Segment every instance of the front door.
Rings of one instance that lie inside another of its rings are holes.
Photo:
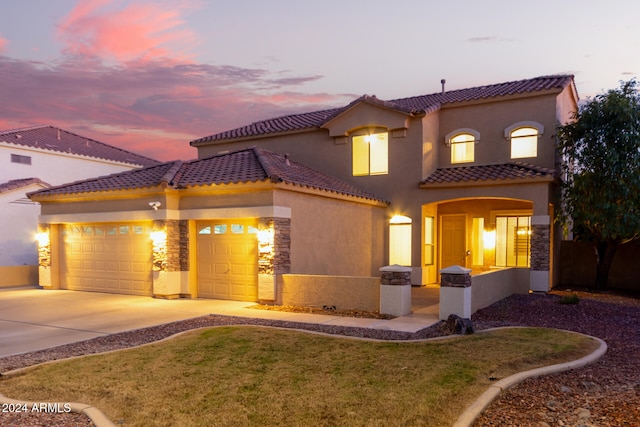
[[[455,265],[466,267],[466,217],[463,213],[462,215],[445,215],[441,216],[441,262],[440,269]]]

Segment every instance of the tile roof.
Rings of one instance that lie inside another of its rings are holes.
[[[22,146],[57,152],[67,153],[94,158],[109,160],[139,166],[151,166],[159,163],[158,161],[85,137],[75,134],[53,126],[39,126],[27,128],[0,131],[0,142],[4,142]]]
[[[8,181],[4,183],[0,183],[0,194],[10,192],[22,188],[26,187],[32,184],[40,184],[46,187],[50,185],[37,178],[24,178],[22,179],[17,179]]]
[[[260,148],[253,147],[228,153],[220,153],[212,157],[184,162],[179,160],[149,167],[66,184],[35,192],[30,195],[42,196],[128,190],[164,186],[170,186],[177,189],[182,189],[191,187],[238,183],[254,183],[268,180],[275,183],[283,183],[387,203],[383,199],[340,180],[292,161],[286,156]]]
[[[490,165],[479,165],[438,169],[421,182],[421,186],[439,185],[470,182],[487,181],[512,180],[539,178],[552,178],[556,175],[553,170],[524,163],[518,162]]]
[[[446,105],[461,102],[487,99],[496,97],[536,92],[557,89],[563,89],[573,83],[573,75],[553,75],[470,88],[466,89],[447,91],[425,95],[387,101],[383,101],[371,96],[363,96],[343,107],[291,115],[260,121],[238,128],[197,139],[190,142],[191,146],[198,146],[213,141],[244,138],[280,133],[317,129],[330,120],[359,102],[366,102],[379,105],[409,114],[429,113],[440,109],[442,105]]]

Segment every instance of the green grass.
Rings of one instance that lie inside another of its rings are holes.
[[[36,401],[87,402],[99,408],[116,423],[132,426],[434,426],[451,425],[467,406],[490,385],[489,377],[502,378],[519,371],[583,357],[596,347],[596,341],[578,335],[547,329],[508,329],[432,342],[410,343],[361,341],[285,330],[251,327],[220,327],[192,332],[164,342],[119,352],[93,356],[41,366],[0,382],[0,391],[8,397]]]

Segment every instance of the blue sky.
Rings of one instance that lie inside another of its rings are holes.
[[[636,29],[640,3],[626,0],[594,1],[565,0],[526,2],[499,0],[471,1],[394,0],[326,0],[322,2],[299,0],[244,1],[168,0],[0,0],[0,97],[3,101],[0,117],[0,130],[47,123],[162,160],[196,157],[187,141],[262,119],[292,113],[343,105],[364,93],[388,100],[440,91],[441,78],[446,78],[448,90],[559,73],[573,73],[582,99],[618,86],[620,81],[637,77],[640,72],[640,30]]]

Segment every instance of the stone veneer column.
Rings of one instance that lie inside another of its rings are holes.
[[[401,316],[407,315],[411,313],[411,276],[412,268],[396,265],[392,265],[378,269],[381,273],[380,298],[380,313]]]
[[[153,293],[155,297],[170,298],[177,298],[182,294],[186,294],[189,270],[189,245],[188,220],[157,220],[153,222],[153,231],[164,231],[166,234],[166,241],[164,247],[157,247],[154,243],[153,258]]]
[[[472,309],[471,298],[471,286],[472,282],[470,273],[471,269],[466,268],[456,265],[441,270],[440,296],[439,309],[439,319],[446,320],[452,313],[462,318],[470,318]]]
[[[530,290],[537,292],[548,292],[550,289],[550,274],[551,240],[551,223],[550,216],[546,215],[532,216],[531,223],[531,247],[530,270]]]
[[[290,257],[291,245],[291,231],[290,218],[266,217],[258,218],[258,297],[260,301],[277,302],[279,293],[277,288],[278,280],[281,275],[290,273],[291,267]]]

